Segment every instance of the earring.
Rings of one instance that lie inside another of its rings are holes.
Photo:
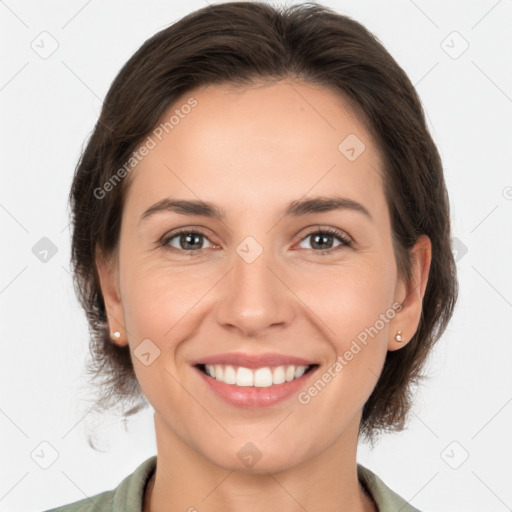
[[[399,342],[403,341],[402,334],[402,333],[399,329],[397,333],[395,336],[395,340]]]
[[[116,332],[111,332],[110,335],[111,340],[113,340],[114,341],[119,339],[120,337],[121,336],[119,331],[114,331]]]

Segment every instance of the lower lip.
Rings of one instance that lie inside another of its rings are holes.
[[[317,367],[315,367],[299,378],[285,383],[264,387],[259,387],[239,386],[226,384],[206,375],[203,371],[196,367],[195,368],[209,388],[221,398],[232,405],[245,408],[261,408],[271,406],[287,399],[294,395],[297,395],[304,386],[307,379],[316,371]]]

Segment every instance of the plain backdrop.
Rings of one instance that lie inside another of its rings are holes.
[[[87,414],[91,404],[83,369],[89,346],[86,320],[74,296],[69,268],[70,237],[67,199],[74,167],[98,116],[104,96],[121,66],[147,38],[186,14],[208,4],[204,1],[30,1],[0,0],[0,49],[1,161],[0,216],[2,239],[0,285],[1,316],[0,511],[39,511],[111,489],[156,451],[151,408],[124,424],[118,417]],[[427,114],[429,126],[442,156],[451,201],[454,241],[460,284],[460,298],[452,322],[433,353],[426,368],[429,378],[418,392],[407,431],[383,437],[373,450],[360,444],[358,460],[375,472],[392,488],[422,511],[512,511],[512,373],[510,369],[512,352],[512,132],[510,120],[512,116],[512,0],[451,1],[402,0],[384,1],[325,1],[324,4],[359,21],[377,35],[416,85]],[[86,436],[92,432],[96,436],[99,452],[89,446]]]

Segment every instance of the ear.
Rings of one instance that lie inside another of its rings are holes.
[[[106,311],[109,330],[112,342],[120,346],[126,346],[128,343],[124,320],[123,308],[120,296],[119,275],[117,261],[117,253],[113,253],[110,257],[107,257],[99,251],[97,251],[95,261]],[[119,337],[112,337],[113,332],[119,332]]]
[[[431,261],[431,241],[427,235],[420,235],[414,246],[410,251],[411,263],[411,276],[409,282],[405,282],[405,278],[399,280],[395,295],[395,301],[401,304],[402,308],[397,314],[393,320],[393,327],[390,333],[391,337],[388,343],[388,350],[393,351],[401,348],[410,341],[417,330],[420,322],[422,311],[422,303],[428,280]],[[401,341],[395,339],[397,331],[401,331]]]

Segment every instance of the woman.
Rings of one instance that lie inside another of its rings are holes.
[[[235,2],[204,7],[150,38],[124,66],[108,92],[100,118],[77,167],[70,197],[73,214],[72,256],[77,290],[90,322],[94,363],[103,383],[105,410],[118,401],[153,406],[158,454],[145,461],[114,490],[54,510],[72,511],[255,510],[416,511],[355,458],[359,436],[373,443],[381,432],[404,429],[412,386],[420,379],[423,363],[451,317],[458,291],[450,242],[449,206],[439,155],[427,129],[420,101],[408,78],[379,42],[359,23],[320,6],[308,4],[279,9],[264,4]]]

